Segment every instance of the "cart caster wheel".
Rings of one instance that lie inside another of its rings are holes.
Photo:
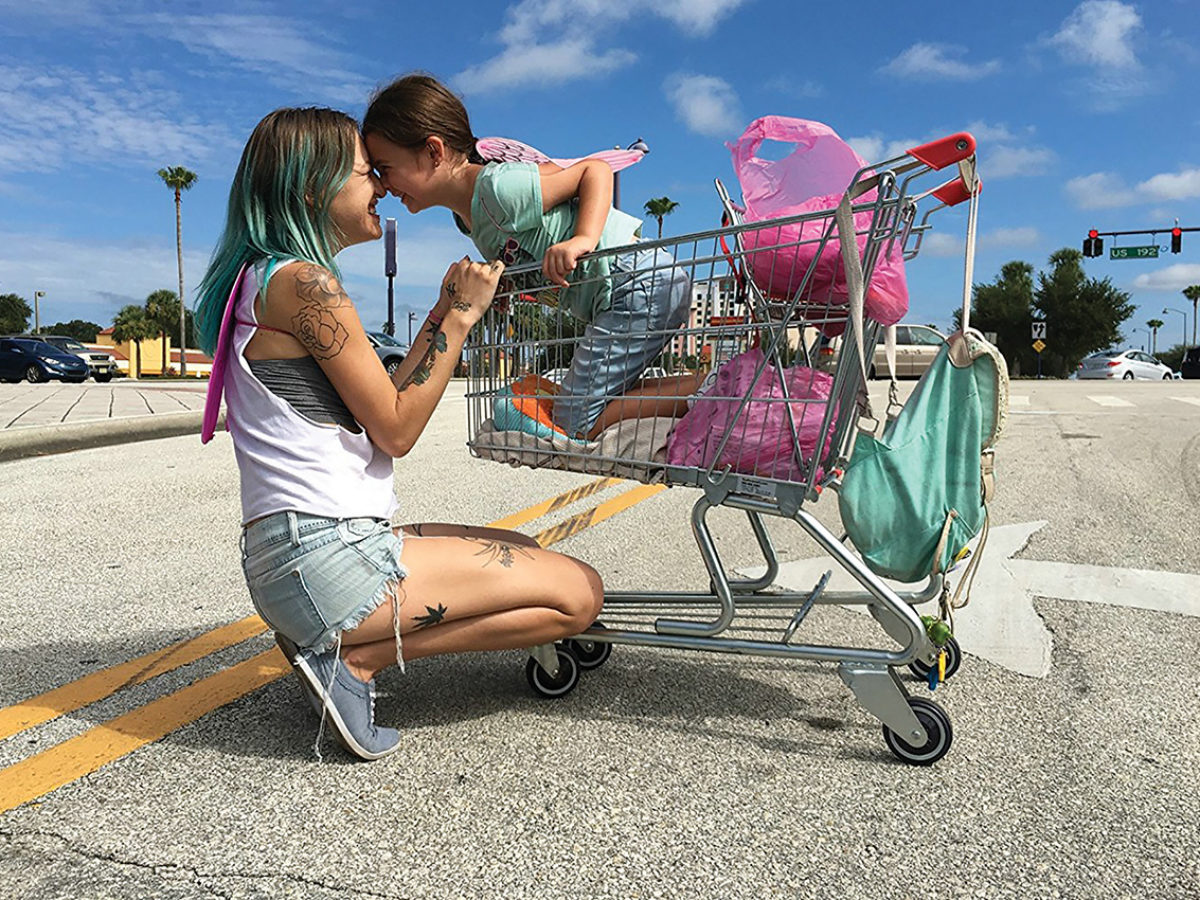
[[[962,652],[960,646],[955,638],[951,637],[943,648],[947,654],[945,680],[949,680],[958,670],[962,662]],[[909,666],[910,670],[923,681],[927,680],[932,667],[920,660],[914,660]]]
[[[953,735],[950,719],[944,710],[935,702],[923,697],[908,697],[907,702],[926,732],[927,739],[924,745],[917,747],[906,742],[887,726],[883,726],[883,733],[885,742],[894,755],[904,762],[915,765],[928,766],[940,760],[950,749]]]
[[[553,678],[531,657],[526,663],[526,676],[530,686],[537,695],[546,699],[553,699],[565,696],[575,688],[579,681],[580,668],[572,651],[558,644],[556,647],[559,670],[557,676]]]
[[[585,671],[599,668],[608,660],[612,653],[613,644],[591,640],[586,636],[572,639],[567,642],[569,648],[573,653],[580,668]],[[592,628],[601,629],[606,627],[598,621],[593,623]]]

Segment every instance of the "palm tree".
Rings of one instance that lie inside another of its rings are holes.
[[[660,198],[653,198],[647,201],[644,205],[644,211],[649,215],[657,219],[658,227],[658,237],[662,238],[663,220],[665,216],[670,214],[678,208],[679,204],[665,196]]]
[[[1196,320],[1198,300],[1200,300],[1200,285],[1191,285],[1181,290],[1185,297],[1193,303],[1193,331],[1192,344],[1195,345],[1197,341],[1197,333]]]
[[[197,174],[180,165],[158,170],[158,174],[165,184],[174,191],[177,225],[177,257],[179,284],[178,298],[184,297],[182,251],[181,218],[181,192],[190,189],[198,178]],[[180,342],[180,375],[186,377],[186,340],[185,323],[183,310],[184,304],[180,302],[179,316]]]
[[[132,342],[136,348],[136,356],[134,378],[141,378],[141,351],[140,342],[156,334],[156,327],[147,317],[145,308],[134,303],[123,307],[116,315],[113,326],[113,338],[115,343]]]
[[[1156,353],[1156,348],[1157,330],[1165,324],[1164,321],[1155,318],[1147,321],[1147,326],[1151,329],[1152,335],[1151,354]]]
[[[144,307],[147,319],[157,331],[161,339],[162,355],[160,371],[160,375],[166,375],[168,370],[167,337],[171,330],[179,319],[180,313],[180,306],[177,296],[174,292],[165,289],[155,291],[148,296]]]

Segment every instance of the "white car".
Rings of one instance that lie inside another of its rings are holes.
[[[1122,351],[1105,351],[1093,354],[1082,361],[1076,373],[1078,379],[1092,380],[1105,379],[1138,380],[1171,380],[1174,375],[1173,370],[1143,351],[1129,349]]]

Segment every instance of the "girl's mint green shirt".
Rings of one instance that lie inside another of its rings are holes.
[[[485,165],[476,182],[471,205],[472,228],[469,235],[485,259],[501,259],[507,266],[542,261],[548,248],[573,236],[577,217],[578,197],[544,212],[540,176],[537,163],[515,162],[493,162]],[[610,304],[609,278],[612,256],[607,254],[597,259],[581,261],[568,277],[569,287],[537,291],[538,301],[564,307],[580,320],[589,321]],[[616,209],[611,209],[596,249],[602,250],[631,243],[640,233],[641,221]]]

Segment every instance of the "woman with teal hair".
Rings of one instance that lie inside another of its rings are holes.
[[[241,475],[243,566],[252,601],[296,670],[309,701],[350,753],[370,760],[397,750],[400,733],[374,723],[374,677],[388,665],[440,653],[532,647],[581,633],[599,613],[603,593],[598,574],[580,561],[540,548],[527,536],[497,529],[437,524],[394,526],[393,460],[413,448],[445,390],[469,330],[490,305],[503,264],[460,261],[450,266],[426,321],[403,364],[390,378],[369,343],[352,301],[343,290],[334,258],[344,248],[382,236],[375,204],[385,194],[367,160],[357,125],[349,116],[329,109],[280,109],[260,121],[246,145],[230,193],[226,226],[201,286],[196,315],[201,345],[216,358],[210,392],[224,390],[228,425]]]

